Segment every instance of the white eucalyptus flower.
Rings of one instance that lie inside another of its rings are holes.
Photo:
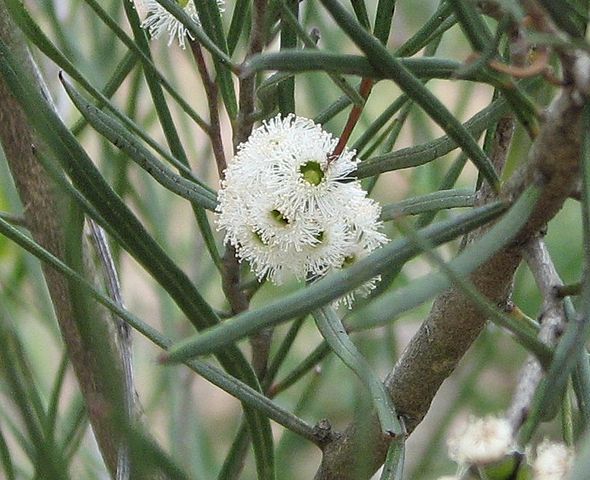
[[[478,418],[472,417],[463,432],[450,438],[448,442],[449,452],[449,457],[456,462],[460,464],[472,464],[483,465],[500,460],[506,455],[513,451],[513,439],[512,428],[506,419],[490,416],[483,418]]]
[[[308,119],[289,115],[285,117],[276,116],[254,130],[248,140],[239,146],[237,154],[228,165],[219,195],[217,226],[225,231],[225,242],[234,246],[239,259],[248,261],[258,279],[267,278],[280,285],[290,277],[309,280],[320,278],[329,272],[341,269],[363,257],[386,242],[387,238],[379,230],[380,205],[365,196],[359,182],[350,177],[358,162],[353,151],[344,150],[337,158],[330,158],[339,140]],[[377,279],[373,279],[354,293],[367,294],[373,288]],[[340,301],[350,306],[354,296],[352,292]]]
[[[163,34],[168,34],[168,41],[167,45],[170,46],[176,39],[182,49],[186,49],[186,39],[187,35],[191,40],[195,40],[192,35],[185,26],[175,16],[170,13],[156,0],[138,0],[146,11],[146,19],[141,23],[142,28],[147,29],[152,39],[157,39]],[[200,26],[200,22],[195,5],[194,0],[176,0],[179,5],[184,11],[196,24]],[[223,9],[223,0],[216,0],[221,11]]]
[[[534,480],[564,480],[572,467],[574,456],[573,450],[569,448],[565,445],[560,443],[555,443],[545,440],[537,448],[537,455],[533,465]]]

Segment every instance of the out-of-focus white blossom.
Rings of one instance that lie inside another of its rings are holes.
[[[564,480],[572,466],[574,458],[574,451],[563,444],[550,442],[545,440],[537,448],[537,454],[533,466],[533,476],[534,480]]]
[[[474,464],[483,465],[500,460],[502,458],[513,450],[513,440],[512,429],[509,423],[504,419],[491,416],[483,418],[471,418],[464,431],[450,438],[448,442],[449,455],[451,459],[460,464]]]
[[[247,142],[238,147],[238,153],[229,164],[220,190],[217,223],[220,228],[225,230],[225,242],[234,246],[239,259],[248,261],[258,278],[268,278],[276,284],[281,284],[290,277],[312,280],[354,263],[385,243],[388,239],[379,231],[381,206],[367,197],[359,182],[350,177],[358,162],[353,151],[344,150],[337,158],[330,158],[339,140],[308,119],[289,115],[274,117],[253,131]],[[377,278],[358,288],[356,293],[365,295],[373,288]],[[353,298],[352,293],[340,300],[350,306]]]
[[[147,29],[152,39],[158,39],[163,33],[168,35],[168,45],[169,47],[176,39],[183,50],[186,48],[186,38],[194,39],[183,23],[166,10],[162,5],[155,0],[139,0],[139,2],[146,12],[146,17],[142,24],[142,28]],[[176,0],[179,5],[192,20],[198,25],[200,25],[200,21],[195,7],[194,0]],[[218,0],[219,9],[222,10],[224,5],[223,0]]]

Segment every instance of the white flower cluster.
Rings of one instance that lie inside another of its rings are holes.
[[[449,457],[456,462],[460,464],[472,464],[483,465],[497,461],[502,458],[513,450],[513,434],[512,429],[508,421],[503,418],[489,416],[484,418],[478,418],[472,417],[463,432],[450,438],[448,442],[449,452]]]
[[[448,440],[449,457],[460,465],[463,471],[471,465],[483,467],[501,460],[514,452],[513,430],[506,419],[490,416],[483,418],[471,417],[464,431],[453,436]],[[522,462],[520,466],[525,472],[521,477],[536,480],[566,480],[574,460],[574,450],[561,443],[556,443],[545,440],[536,448],[536,455],[531,467],[527,462]],[[448,477],[441,477],[440,480],[464,478],[460,475]],[[530,462],[531,453],[527,447],[527,456]]]
[[[158,39],[163,33],[167,33],[169,37],[168,42],[169,47],[176,37],[182,50],[186,48],[186,36],[193,40],[193,36],[181,22],[164,8],[157,0],[139,0],[141,6],[146,10],[147,14],[145,19],[142,23],[142,28],[147,29],[152,39]],[[195,5],[194,0],[176,0],[180,6],[191,19],[199,26],[200,22]],[[221,11],[223,11],[224,0],[216,0]]]
[[[344,268],[364,257],[387,241],[386,236],[379,231],[380,206],[366,196],[359,183],[350,177],[358,162],[353,151],[344,150],[337,158],[330,158],[338,140],[308,119],[289,115],[284,118],[278,115],[253,131],[247,142],[239,146],[237,154],[226,170],[219,196],[217,225],[226,231],[225,242],[234,246],[239,259],[247,261],[259,279],[267,278],[279,285],[290,277],[313,280],[335,270]],[[356,293],[366,295],[373,289],[377,278],[358,288]],[[350,306],[353,299],[352,292],[341,300]]]
[[[555,443],[545,440],[537,447],[535,460],[533,463],[533,476],[534,480],[565,480],[573,464],[574,457],[574,453],[572,449],[560,443]]]

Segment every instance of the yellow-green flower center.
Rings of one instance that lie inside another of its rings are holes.
[[[279,224],[283,226],[288,225],[290,222],[279,210],[275,209],[270,212],[271,217]]]
[[[257,231],[252,231],[253,236],[257,242],[258,242],[262,245],[266,246],[267,244],[264,240],[260,233]]]
[[[313,161],[309,161],[300,166],[300,171],[303,175],[303,179],[313,186],[319,185],[324,177],[324,173],[321,166],[319,162]]]
[[[355,263],[356,259],[356,257],[355,255],[351,255],[344,258],[343,267],[348,267]]]
[[[190,0],[176,0],[179,5],[184,9],[188,4]]]

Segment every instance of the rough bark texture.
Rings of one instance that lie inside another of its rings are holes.
[[[17,102],[12,96],[9,88],[0,75],[0,140],[23,205],[27,224],[35,240],[59,258],[65,259],[65,233],[63,209],[58,193],[34,155],[33,148],[43,152],[44,146],[30,126],[24,113]],[[97,371],[97,353],[88,348],[82,340],[75,316],[69,284],[66,278],[44,264],[43,271],[66,347],[86,403],[89,417],[101,452],[110,472],[114,477],[117,464],[117,438],[109,418],[111,400],[103,389],[103,384]],[[22,81],[35,82],[39,89],[44,89],[44,85],[27,48],[23,37],[11,20],[4,3],[0,0],[0,37],[30,76]],[[105,332],[112,331],[109,315],[102,309],[97,308],[92,310],[95,315],[92,321],[103,325]],[[114,376],[121,372],[121,366],[114,363],[109,375]],[[113,353],[118,351],[114,334],[110,337]]]
[[[503,196],[514,200],[531,184],[541,188],[541,196],[529,220],[514,242],[494,256],[471,275],[472,283],[492,301],[501,305],[508,299],[515,270],[521,261],[523,245],[545,225],[561,208],[564,202],[575,189],[579,165],[581,100],[579,92],[573,86],[564,89],[548,110],[542,129],[531,149],[527,161],[503,190]],[[443,381],[452,373],[463,356],[485,326],[487,320],[459,290],[453,288],[437,297],[429,315],[403,352],[395,367],[385,381],[398,412],[405,421],[408,433],[412,432],[426,414],[435,395]],[[351,474],[358,450],[355,442],[357,427],[353,424],[324,449],[322,463],[316,475],[315,480],[358,480],[369,478]],[[364,444],[362,452],[374,451],[372,473],[384,462],[386,446],[379,434],[378,424],[374,424],[371,445]],[[476,241],[483,231],[470,235],[468,242]]]

